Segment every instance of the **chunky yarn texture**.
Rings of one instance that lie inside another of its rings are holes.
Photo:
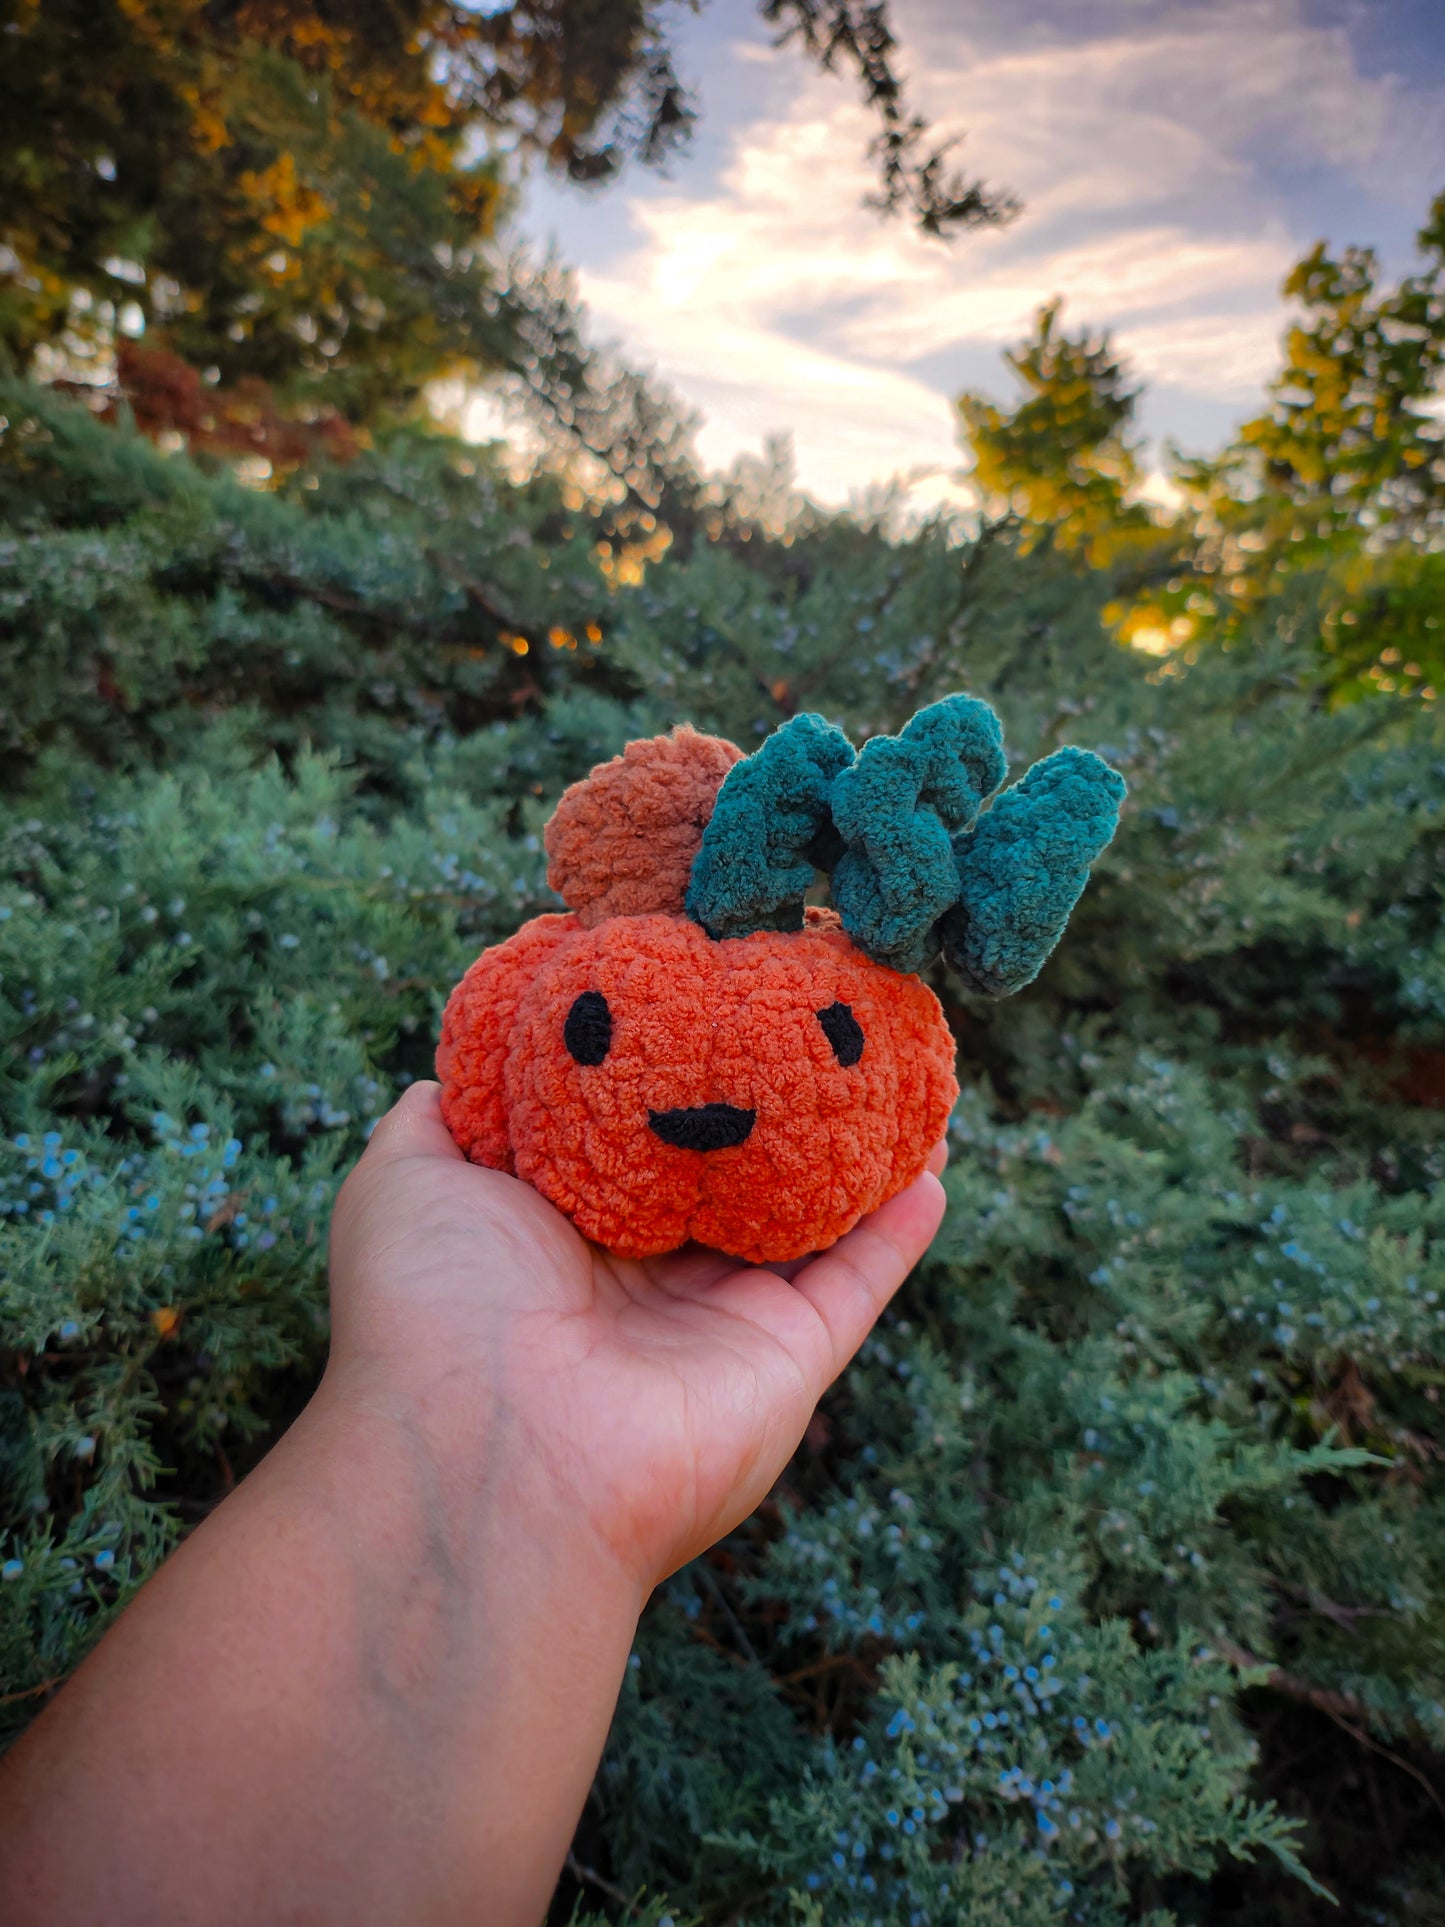
[[[438,1059],[447,1124],[472,1160],[523,1177],[568,1215],[586,1236],[623,1255],[647,1257],[695,1240],[747,1261],[778,1261],[826,1247],[917,1176],[956,1099],[953,1041],[936,998],[924,984],[874,963],[857,950],[828,911],[813,911],[804,930],[785,937],[766,932],[718,941],[687,918],[656,915],[611,920],[586,930],[574,915],[543,916],[476,961],[448,1004]],[[598,1062],[578,1062],[564,1040],[569,1012],[584,997],[601,996],[610,1015],[610,1048]],[[863,1037],[862,1053],[846,1064],[820,1015],[842,1005]],[[714,1148],[687,1148],[684,1117],[700,1136],[725,1133]]]
[[[725,777],[743,755],[733,744],[683,725],[668,735],[635,742],[565,791],[544,831],[550,885],[588,927],[608,917],[660,910],[682,914],[690,871]]]
[[[751,756],[687,726],[628,748],[565,793],[545,831],[550,880],[569,910],[540,916],[476,960],[447,1003],[437,1057],[444,1118],[469,1159],[525,1178],[597,1243],[631,1258],[665,1253],[692,1239],[749,1262],[786,1261],[826,1247],[918,1176],[957,1099],[953,1039],[936,996],[915,974],[941,953],[973,992],[1003,996],[1037,975],[1117,821],[1123,781],[1090,751],[1061,749],[985,808],[1007,769],[997,717],[981,700],[957,694],[921,710],[897,737],[874,737],[858,753],[840,730],[815,715],[792,717]],[[804,905],[820,870],[832,876],[833,909]]]

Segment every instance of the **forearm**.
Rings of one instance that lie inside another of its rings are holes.
[[[541,1919],[605,1737],[641,1603],[634,1589],[581,1535],[556,1526],[482,1416],[464,1454],[440,1458],[416,1424],[324,1391],[263,1465],[152,1581],[0,1772],[0,1918],[50,1927],[73,1920],[153,1921],[478,1922],[531,1927]]]

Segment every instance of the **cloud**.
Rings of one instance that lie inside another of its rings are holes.
[[[706,412],[705,455],[721,462],[774,429],[792,429],[803,486],[834,501],[903,469],[927,468],[934,495],[959,462],[951,397],[960,369],[999,368],[991,387],[1009,389],[997,349],[1020,336],[1040,301],[1062,294],[1070,322],[1112,327],[1141,375],[1163,392],[1151,412],[1169,430],[1172,395],[1192,426],[1245,408],[1274,364],[1283,316],[1277,286],[1307,237],[1292,231],[1274,177],[1281,160],[1375,177],[1442,105],[1436,98],[1407,97],[1399,82],[1360,76],[1344,30],[1309,24],[1295,0],[1168,0],[1141,11],[1134,0],[1021,0],[958,25],[958,0],[903,0],[899,25],[919,103],[941,128],[967,130],[969,163],[1021,193],[1027,210],[1016,226],[941,244],[859,206],[874,182],[865,150],[875,123],[838,80],[783,61],[763,67],[746,41],[709,66],[708,107],[732,116],[713,175],[687,187],[649,181],[629,195],[630,245],[582,265],[580,288],[599,323]]]
[[[1164,192],[1187,185],[1198,157],[1208,158],[1213,191],[1248,188],[1261,154],[1283,156],[1299,167],[1320,164],[1351,169],[1414,205],[1435,187],[1445,107],[1439,93],[1414,92],[1399,75],[1362,76],[1345,22],[1324,23],[1300,0],[1093,0],[1054,0],[969,9],[970,59],[960,57],[962,37],[956,0],[901,0],[900,37],[913,53],[912,87],[932,117],[974,129],[976,157],[989,142],[989,167],[1013,168],[1031,194],[1074,196],[1077,176],[1061,177],[1054,165],[1053,133],[1085,122],[1091,129],[1081,177],[1106,188],[1114,157],[1134,155]]]
[[[615,327],[631,353],[652,365],[706,415],[699,446],[706,461],[720,465],[779,429],[792,430],[802,484],[821,499],[838,501],[904,468],[956,467],[960,461],[949,400],[922,381],[898,370],[794,339],[764,310],[754,319],[738,289],[726,304],[718,300],[715,281],[678,306],[660,298],[650,277],[642,290],[630,276],[611,278],[583,273],[579,288],[593,314]]]
[[[1168,386],[1246,406],[1257,400],[1266,381],[1278,364],[1282,316],[1277,305],[1238,315],[1192,315],[1121,329],[1115,339],[1133,368],[1148,383]]]
[[[883,307],[842,323],[841,334],[861,355],[917,357],[959,340],[1012,341],[1026,326],[1041,300],[1055,293],[1065,296],[1071,321],[1111,326],[1141,312],[1214,304],[1226,297],[1257,299],[1261,289],[1274,290],[1294,254],[1285,237],[1196,237],[1178,225],[1128,229],[1046,254],[1015,254],[963,284],[941,274],[928,299],[913,306]]]

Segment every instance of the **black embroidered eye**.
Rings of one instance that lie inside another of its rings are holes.
[[[818,1019],[840,1065],[850,1067],[858,1062],[864,1050],[864,1034],[849,1005],[837,1001],[817,1013]]]
[[[594,1066],[600,1064],[609,1052],[612,1035],[612,1017],[605,998],[599,991],[589,990],[580,994],[571,1006],[564,1024],[563,1040],[569,1053],[580,1065]]]

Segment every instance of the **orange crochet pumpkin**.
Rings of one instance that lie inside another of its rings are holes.
[[[628,1257],[661,1254],[693,1240],[754,1263],[790,1259],[826,1247],[919,1175],[956,1099],[953,1037],[928,986],[876,953],[918,955],[960,893],[945,828],[960,784],[982,799],[1003,773],[993,712],[966,697],[921,713],[900,739],[876,739],[855,761],[864,785],[838,790],[840,772],[856,773],[852,745],[818,717],[795,717],[753,757],[687,728],[629,748],[565,793],[546,831],[550,881],[571,909],[537,917],[474,963],[447,1002],[437,1060],[445,1121],[469,1159],[525,1178],[597,1243]],[[816,867],[837,867],[843,913],[802,905]],[[865,825],[846,853],[833,818]],[[873,956],[847,934],[852,904]],[[918,812],[936,811],[919,835]]]
[[[795,935],[767,932],[716,942],[686,917],[658,914],[612,919],[587,930],[575,915],[541,916],[474,964],[448,1004],[438,1060],[447,1124],[472,1160],[524,1177],[568,1215],[588,1237],[619,1253],[637,1257],[670,1251],[692,1239],[747,1260],[781,1260],[822,1248],[918,1175],[956,1099],[952,1040],[935,997],[922,983],[868,961],[843,934],[832,913],[820,911]]]

